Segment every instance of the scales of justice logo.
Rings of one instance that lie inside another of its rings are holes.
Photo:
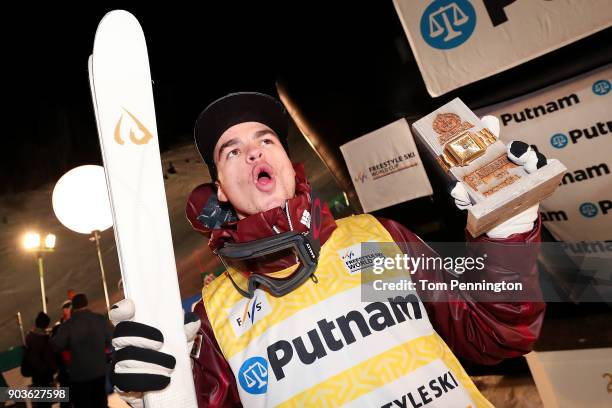
[[[261,394],[266,393],[268,382],[268,363],[266,359],[258,356],[247,359],[244,363],[243,363],[239,371],[238,379],[241,386],[245,391],[251,394]]]
[[[147,144],[153,137],[151,133],[137,117],[124,108],[121,109],[124,111],[121,115],[115,126],[114,133],[114,139],[117,144],[122,145],[126,144],[124,134],[128,131],[128,138],[133,144],[140,145]],[[130,120],[126,124],[124,120],[125,113]]]
[[[421,18],[420,25],[421,34],[426,43],[434,48],[444,50],[454,48],[464,43],[470,37],[474,30],[476,25],[476,15],[473,5],[467,0],[435,0],[426,8]]]

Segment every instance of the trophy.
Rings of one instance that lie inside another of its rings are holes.
[[[450,177],[455,180],[463,182],[473,204],[468,210],[467,229],[474,238],[548,197],[555,191],[567,169],[557,160],[549,159],[548,164],[531,173],[527,173],[522,166],[516,165],[507,158],[507,146],[493,134],[459,98],[455,99],[414,123],[412,127],[418,137]]]

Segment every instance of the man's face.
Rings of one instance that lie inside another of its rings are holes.
[[[283,205],[287,199],[293,198],[295,194],[295,171],[283,147],[275,133],[267,126],[258,122],[245,122],[233,126],[224,132],[216,144],[214,151],[214,157],[218,175],[218,197],[221,202],[230,202],[240,219]]]

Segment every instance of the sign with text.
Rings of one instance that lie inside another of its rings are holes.
[[[428,1],[394,0],[395,7],[430,95],[436,97],[460,87],[501,72],[578,40],[612,25],[612,6],[609,0],[576,0],[554,1],[536,0],[528,1],[506,0],[438,0]]]
[[[340,147],[364,212],[370,212],[406,201],[432,194],[432,188],[423,167],[408,124],[405,119],[401,119],[349,142]]]

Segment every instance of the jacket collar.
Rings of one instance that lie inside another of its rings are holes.
[[[308,227],[300,222],[305,211],[311,212],[311,187],[306,178],[303,164],[294,164],[294,169],[296,173],[296,190],[295,197],[287,201],[287,209],[277,207],[261,213],[255,214],[238,221],[225,224],[219,228],[212,230],[209,245],[213,252],[227,242],[243,243],[275,235],[279,233],[290,231],[289,217],[293,230],[301,232],[308,232]],[[320,245],[324,244],[336,227],[336,224],[327,204],[323,203],[321,211]]]

